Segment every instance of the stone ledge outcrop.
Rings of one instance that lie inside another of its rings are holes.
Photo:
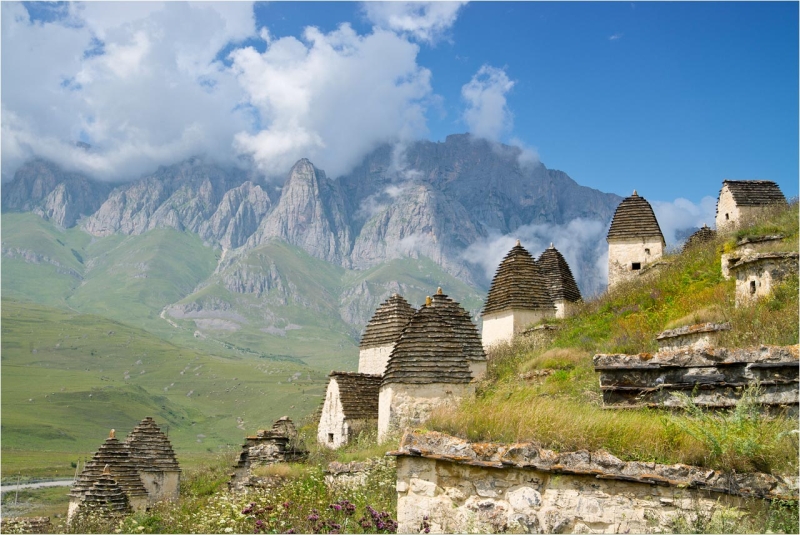
[[[793,478],[759,473],[730,473],[682,464],[667,465],[633,461],[623,461],[605,451],[590,452],[585,450],[561,453],[539,447],[534,443],[473,443],[438,432],[407,431],[400,442],[399,449],[387,454],[397,457],[418,457],[486,468],[527,468],[550,473],[592,476],[598,479],[607,479],[677,487],[699,489],[722,494],[770,499],[798,500],[798,477]]]

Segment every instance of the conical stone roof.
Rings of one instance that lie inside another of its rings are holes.
[[[774,204],[786,204],[786,199],[778,185],[774,181],[758,180],[739,181],[737,180],[723,180],[723,187],[727,185],[735,201],[738,206],[756,206]]]
[[[716,230],[711,229],[706,225],[704,223],[703,227],[698,230],[689,237],[683,247],[683,251],[687,249],[698,244],[714,240],[716,236]]]
[[[85,514],[91,512],[97,512],[103,515],[121,515],[129,513],[132,511],[128,497],[126,494],[110,473],[101,473],[91,487],[85,493],[78,507],[78,514]]]
[[[107,464],[111,475],[129,498],[141,496],[147,496],[147,492],[138,473],[136,463],[130,454],[126,445],[114,437],[112,429],[112,436],[106,439],[94,456],[86,465],[69,492],[71,496],[82,496],[89,490],[102,474]]]
[[[652,237],[657,237],[664,241],[660,227],[650,204],[634,190],[633,195],[624,199],[616,209],[606,240],[631,238]]]
[[[345,418],[350,419],[378,419],[378,413],[379,391],[382,379],[380,375],[346,372],[332,372],[329,377],[337,382],[339,389],[339,396]]]
[[[468,363],[464,355],[461,341],[457,339],[450,324],[446,321],[442,309],[428,304],[420,309],[404,329],[391,354],[381,384],[400,383],[405,384],[470,383],[472,378]]]
[[[437,309],[450,326],[456,338],[461,344],[464,357],[470,361],[486,361],[486,356],[479,333],[468,312],[458,303],[442,293],[442,289],[438,288],[437,292],[432,298],[432,306]]]
[[[368,323],[366,327],[360,343],[360,349],[365,349],[393,344],[397,341],[403,329],[414,315],[415,311],[403,297],[395,293],[380,305]]]
[[[181,471],[171,444],[166,436],[156,424],[152,417],[145,417],[126,438],[126,443],[130,454],[138,469],[142,471]]]
[[[532,256],[517,241],[516,245],[512,248],[500,264],[494,277],[489,291],[483,315],[511,309],[534,310],[554,310],[554,305],[549,295],[547,284]]]
[[[556,300],[566,300],[572,302],[576,302],[581,300],[581,294],[572,274],[569,266],[562,254],[551,243],[550,247],[543,252],[537,261],[537,265],[548,283],[548,288],[551,299]]]

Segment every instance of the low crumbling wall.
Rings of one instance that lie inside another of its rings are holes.
[[[686,349],[632,355],[620,354],[599,354],[594,357],[595,369],[598,373],[605,406],[623,408],[646,406],[678,407],[682,404],[672,393],[679,392],[690,394],[697,405],[721,408],[734,406],[741,397],[744,387],[757,384],[762,388],[757,400],[763,405],[784,406],[796,409],[798,404],[799,345],[785,347],[773,346],[733,349],[718,348]]]
[[[746,508],[746,498],[797,499],[797,481],[761,474],[727,474],[698,467],[622,461],[604,451],[558,453],[529,444],[472,443],[435,432],[408,432],[402,439],[399,450],[390,454],[397,457],[398,532],[413,533],[426,528],[435,533],[515,532],[536,533],[587,533],[668,532],[674,520],[708,513],[721,505]]]
[[[41,534],[50,533],[52,528],[51,524],[50,517],[3,517],[0,521],[0,532],[5,533],[20,533]]]

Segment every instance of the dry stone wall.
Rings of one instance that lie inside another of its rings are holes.
[[[680,407],[681,402],[673,396],[674,392],[691,393],[695,404],[707,407],[733,407],[741,397],[743,388],[758,383],[762,389],[757,399],[761,404],[789,406],[796,409],[798,404],[798,373],[800,369],[798,358],[798,345],[784,347],[764,346],[753,348],[729,349],[721,348],[687,349],[659,352],[654,355],[645,353],[635,355],[615,354],[594,355],[594,366],[599,375],[604,405],[615,408],[650,406]]]
[[[696,467],[622,461],[604,451],[558,453],[528,444],[471,443],[435,432],[409,432],[403,438],[398,451],[391,453],[397,457],[398,532],[410,533],[419,532],[425,521],[433,533],[515,532],[522,533],[585,533],[668,532],[671,521],[700,512],[706,513],[721,505],[747,507],[742,498],[797,499],[798,480],[759,474],[726,474]]]
[[[729,272],[736,277],[736,287],[735,302],[737,307],[745,305],[759,298],[769,295],[776,284],[782,281],[791,274],[798,272],[798,252],[788,252],[786,253],[757,253],[743,257],[729,268]]]

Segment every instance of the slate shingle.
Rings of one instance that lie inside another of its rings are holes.
[[[517,241],[516,245],[512,248],[499,265],[491,284],[484,310],[482,315],[513,309],[550,311],[555,308],[549,293],[547,283],[533,257]]]
[[[632,196],[625,198],[616,209],[607,237],[608,241],[615,239],[650,237],[658,237],[663,241],[663,235],[652,208],[648,202],[634,191]]]
[[[370,320],[366,327],[360,343],[360,350],[388,345],[395,343],[399,337],[403,329],[413,317],[415,311],[403,297],[395,293],[380,305]]]
[[[347,372],[332,372],[329,377],[337,382],[339,389],[339,395],[345,419],[378,419],[378,407],[379,393],[382,377],[378,375]]]
[[[537,265],[544,276],[548,284],[548,289],[551,299],[556,300],[566,300],[572,302],[576,302],[581,300],[581,294],[568,264],[561,253],[551,243],[550,247],[543,252],[537,261]]]
[[[785,204],[786,200],[778,185],[774,181],[760,180],[739,181],[737,180],[723,180],[723,189],[726,184],[735,201],[738,206],[757,206],[773,204]]]
[[[176,456],[169,440],[156,424],[152,417],[147,417],[130,432],[126,439],[130,454],[140,471],[181,471]]]
[[[437,292],[432,298],[432,306],[440,311],[441,315],[450,326],[456,339],[460,341],[464,357],[470,361],[486,361],[486,356],[479,333],[468,312],[457,302],[442,293],[442,289],[438,288]]]
[[[441,309],[427,304],[419,310],[404,329],[391,354],[382,381],[382,385],[391,383],[414,384],[425,384],[448,383],[455,384],[471,382],[472,378],[468,363],[463,353],[463,346],[454,334],[453,329],[443,316]]]

